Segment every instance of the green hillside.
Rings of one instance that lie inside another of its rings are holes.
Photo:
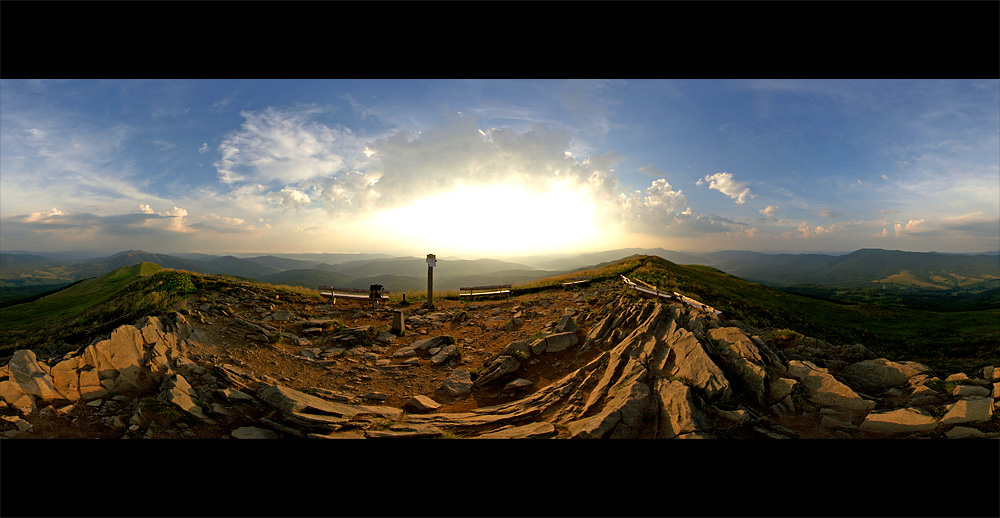
[[[955,255],[875,249],[862,249],[851,253],[837,256],[816,254],[764,254],[752,252],[722,252],[706,254],[713,265],[742,278],[781,287],[808,284],[816,284],[831,287],[864,289],[889,285],[931,289],[973,288],[1000,279],[1000,255]]]
[[[19,348],[36,348],[50,345],[59,346],[65,343],[73,344],[77,341],[139,318],[144,315],[161,311],[195,289],[190,272],[165,269],[154,263],[145,262],[119,268],[103,276],[83,280],[55,293],[27,303],[19,304],[0,309],[0,356]]]
[[[862,304],[844,304],[797,295],[754,283],[708,268],[678,265],[657,257],[644,257],[631,276],[666,290],[676,291],[721,310],[754,327],[788,329],[835,344],[861,343],[878,354],[895,359],[920,361],[937,368],[973,367],[990,364],[1000,359],[1000,309],[957,312],[935,312]]]

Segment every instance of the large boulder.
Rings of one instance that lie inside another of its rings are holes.
[[[787,374],[797,380],[807,389],[808,398],[817,406],[861,412],[869,412],[875,408],[875,402],[863,398],[848,386],[836,380],[826,369],[820,368],[808,361],[791,360],[788,365]]]
[[[702,431],[705,426],[705,418],[695,405],[690,387],[680,382],[658,378],[654,384],[654,392],[658,407],[660,416],[658,433],[660,437],[668,439]]]
[[[37,361],[35,353],[25,348],[14,352],[8,364],[9,379],[20,392],[38,397],[44,400],[59,399],[63,396],[58,392],[49,373],[41,367]]]
[[[993,398],[989,397],[972,397],[960,400],[948,406],[945,414],[941,419],[942,424],[949,425],[967,423],[979,423],[988,421],[992,418],[993,412]]]
[[[707,333],[708,337],[716,344],[715,351],[728,380],[748,393],[758,404],[763,405],[767,389],[768,372],[765,368],[766,362],[760,350],[754,342],[737,327],[724,327],[711,329]]]
[[[430,358],[432,364],[438,365],[447,361],[454,356],[458,354],[458,348],[454,345],[447,345],[443,347]]]
[[[488,363],[483,369],[474,382],[475,387],[483,386],[504,378],[508,374],[515,371],[520,367],[520,363],[515,357],[507,355],[501,355]]]
[[[574,333],[580,329],[579,325],[575,321],[571,315],[564,315],[559,321],[556,325],[553,330],[556,333],[563,333],[565,332]]]
[[[469,370],[462,368],[454,370],[444,381],[441,388],[453,396],[460,396],[470,393],[473,385],[471,378],[471,374]]]
[[[910,433],[933,430],[937,425],[937,420],[929,413],[919,408],[902,408],[884,412],[870,412],[859,427],[859,431],[883,434]]]
[[[197,397],[197,393],[187,380],[181,374],[173,373],[165,377],[159,394],[158,399],[166,403],[174,405],[188,414],[204,421],[210,420],[203,412],[200,406],[193,401]]]
[[[847,383],[863,392],[873,394],[882,392],[890,388],[906,385],[910,377],[915,376],[921,372],[917,369],[910,365],[894,362],[881,357],[877,359],[865,360],[848,365],[840,373]]]
[[[663,347],[658,344],[653,353],[650,363],[651,372],[655,375],[663,377],[674,377],[690,380],[691,386],[709,401],[732,394],[730,384],[720,368],[708,355],[701,343],[693,333],[677,325],[674,320],[669,320],[665,340],[667,346]]]
[[[596,415],[567,423],[567,427],[572,438],[636,438],[639,434],[650,408],[651,391],[648,385],[642,382],[622,383],[610,391],[611,395],[605,405]]]
[[[76,401],[81,399],[80,386],[79,360],[75,357],[61,361],[51,368],[50,372],[55,389],[61,394],[62,398],[72,401]]]
[[[578,343],[578,339],[574,333],[566,331],[568,332],[556,333],[545,338],[546,346],[544,350],[547,353],[559,352]]]

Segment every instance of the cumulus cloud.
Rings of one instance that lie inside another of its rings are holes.
[[[905,225],[901,223],[897,223],[894,225],[894,229],[897,236],[898,236],[904,233],[912,232],[918,230],[918,227],[923,224],[925,220],[921,219],[917,220],[911,219]]]
[[[173,209],[160,213],[163,217],[171,218],[169,223],[167,229],[173,232],[178,232],[183,233],[192,232],[193,230],[186,225],[185,219],[188,215],[188,211],[182,208],[174,206]]]
[[[292,209],[299,210],[309,205],[311,200],[308,194],[300,190],[290,187],[286,187],[275,193],[269,193],[269,201],[277,204],[285,211]]]
[[[753,197],[747,183],[734,180],[732,174],[725,172],[721,172],[713,175],[706,175],[703,179],[699,179],[695,184],[700,186],[707,182],[710,189],[717,190],[735,200],[735,204],[744,204],[748,198]]]
[[[274,181],[292,183],[335,174],[363,155],[356,136],[347,128],[333,127],[311,120],[312,116],[322,111],[314,107],[296,110],[283,110],[270,107],[260,112],[245,111],[241,114],[245,120],[238,131],[228,134],[218,147],[222,157],[214,163],[220,181],[226,184],[248,181],[261,182]]]
[[[758,212],[764,215],[767,219],[773,218],[777,211],[778,211],[778,207],[773,206],[769,205],[762,209],[758,211]]]

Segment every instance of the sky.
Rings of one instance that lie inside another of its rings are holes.
[[[775,252],[841,252],[865,248],[966,253],[1000,250],[1000,80],[40,80],[0,79],[0,251],[68,250],[230,253],[362,252],[476,258],[658,247],[680,251],[753,250]]]

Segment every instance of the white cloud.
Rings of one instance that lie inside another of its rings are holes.
[[[778,211],[778,207],[773,206],[769,205],[762,209],[757,212],[762,214],[767,218],[772,218],[777,211]]]
[[[311,202],[309,195],[300,190],[289,187],[285,187],[276,193],[269,193],[269,201],[275,202],[285,210],[292,209],[299,210],[309,205]]]
[[[216,168],[221,182],[227,184],[249,181],[256,182],[266,182],[275,181],[287,184],[331,176],[348,168],[367,161],[363,144],[350,129],[339,127],[333,128],[312,120],[312,116],[322,112],[318,108],[310,107],[305,109],[291,110],[268,108],[260,112],[245,111],[241,113],[245,120],[240,129],[226,136],[219,146],[221,158],[213,164]]]
[[[41,222],[48,221],[59,216],[65,215],[62,211],[55,207],[49,210],[36,212],[30,214],[24,218],[24,222]]]
[[[172,210],[159,213],[162,216],[172,218],[168,224],[167,229],[174,232],[185,233],[195,231],[186,225],[185,219],[188,215],[188,211],[175,205]]]
[[[747,183],[734,180],[732,174],[725,172],[721,172],[713,175],[706,175],[703,180],[709,183],[709,188],[719,191],[735,200],[735,204],[744,204],[747,199],[754,196],[747,187]],[[702,185],[703,181],[700,178],[696,185]]]
[[[901,223],[897,223],[894,225],[894,229],[897,236],[902,234],[916,231],[921,230],[917,228],[919,227],[926,221],[923,218],[918,220],[910,219],[905,225]]]
[[[203,154],[209,151],[210,151],[210,149],[207,142],[202,144],[202,145],[198,150],[198,154]]]

